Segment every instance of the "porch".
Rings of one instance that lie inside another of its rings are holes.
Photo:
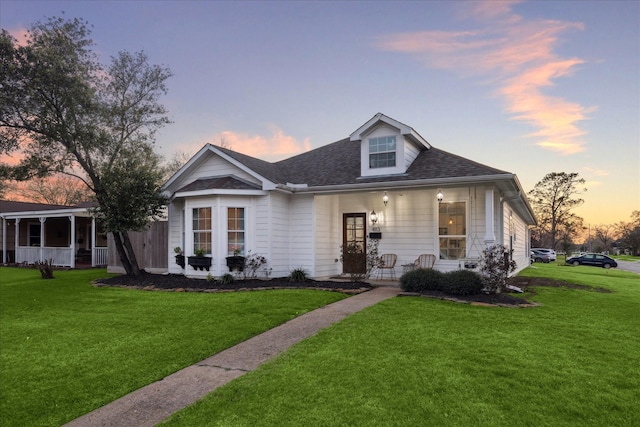
[[[101,226],[91,216],[86,208],[70,208],[37,212],[13,212],[5,214],[1,217],[2,237],[2,246],[0,263],[5,264],[32,264],[38,261],[51,260],[52,264],[59,267],[76,268],[83,268],[101,266],[106,266],[108,258],[107,237]]]

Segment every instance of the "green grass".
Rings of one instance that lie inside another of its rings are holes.
[[[106,276],[106,270],[56,271],[54,280],[42,280],[37,270],[0,267],[0,418],[2,426],[56,426],[80,416],[136,389],[306,312],[343,298],[341,294],[321,291],[289,290],[213,294],[205,293],[153,292],[112,288],[96,288],[90,285],[91,280]]]
[[[196,404],[174,415],[165,424],[173,426],[345,426],[402,426],[419,425],[454,426],[638,426],[640,420],[640,278],[632,273],[588,267],[572,267],[549,263],[526,269],[523,275],[552,277],[589,286],[610,289],[611,293],[563,288],[539,288],[529,297],[544,305],[534,308],[498,308],[478,307],[424,298],[405,297],[388,300],[355,314],[297,345],[276,359],[219,389]]]

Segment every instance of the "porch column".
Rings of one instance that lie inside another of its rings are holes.
[[[18,262],[18,255],[19,235],[19,228],[20,218],[16,218],[15,221],[15,231],[14,252],[14,263],[17,264]]]
[[[45,233],[45,227],[46,217],[40,217],[39,220],[41,225],[40,232],[40,253],[39,258],[41,262],[44,262],[44,255]]]
[[[75,245],[76,240],[75,229],[76,231],[75,224],[75,218],[74,214],[69,216],[70,224],[70,243],[71,255],[70,266],[71,268],[75,268],[75,252],[76,254]]]
[[[91,261],[92,267],[96,266],[95,262],[96,244],[96,224],[95,217],[92,217],[91,224]]]
[[[7,222],[6,218],[2,218],[2,265],[7,264],[7,249],[6,245],[7,235]]]
[[[489,188],[485,190],[485,232],[484,243],[487,248],[492,247],[495,243],[494,218],[495,214],[494,209],[494,192],[493,188]]]

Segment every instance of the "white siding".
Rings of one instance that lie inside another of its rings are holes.
[[[169,273],[177,274],[181,274],[185,271],[180,266],[175,263],[175,255],[174,248],[179,247],[184,251],[185,250],[184,235],[184,204],[183,200],[176,200],[171,202],[168,208],[168,255],[169,259],[168,264],[168,269]]]
[[[329,196],[316,197],[315,202],[315,221],[316,233],[315,256],[315,268],[314,277],[323,277],[332,276],[341,273],[341,264],[334,261],[340,257],[339,249],[341,242],[341,216],[338,211],[338,196],[333,195]]]
[[[289,271],[298,268],[302,268],[312,277],[316,277],[314,259],[315,238],[316,236],[314,228],[315,221],[314,202],[314,195],[306,194],[292,197],[289,207],[290,256]]]
[[[269,198],[270,222],[268,226],[269,230],[269,238],[268,242],[270,249],[270,254],[268,258],[269,265],[272,269],[272,277],[285,277],[290,273],[291,267],[291,253],[290,244],[291,240],[290,213],[290,195],[276,192],[271,192]]]

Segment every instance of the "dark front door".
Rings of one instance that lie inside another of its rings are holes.
[[[364,274],[366,271],[366,213],[348,213],[343,215],[343,244],[342,248],[343,260],[343,273],[348,274]]]

